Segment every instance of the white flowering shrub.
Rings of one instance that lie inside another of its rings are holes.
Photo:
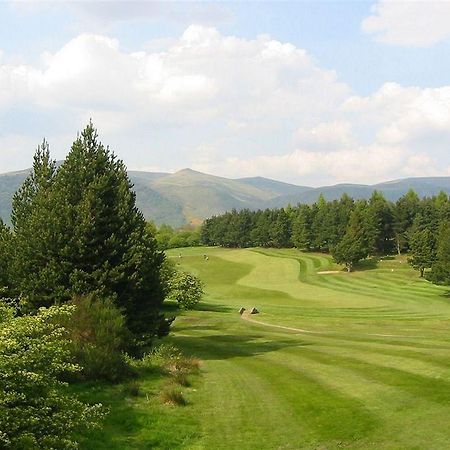
[[[192,274],[187,272],[176,272],[169,281],[169,298],[177,301],[180,308],[185,309],[192,309],[201,299],[204,293],[202,284],[199,278]]]
[[[41,449],[74,449],[78,447],[73,434],[98,425],[103,414],[100,405],[89,406],[82,403],[66,392],[67,385],[60,380],[62,374],[79,371],[79,367],[72,363],[67,332],[60,324],[73,313],[74,307],[68,306],[41,308],[36,315],[15,317],[13,308],[0,304],[0,449],[28,450]]]

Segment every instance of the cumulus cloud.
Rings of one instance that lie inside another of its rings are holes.
[[[191,25],[177,38],[158,43],[158,51],[151,44],[137,52],[124,51],[118,40],[104,35],[84,33],[69,41],[54,53],[45,53],[37,64],[13,64],[0,59],[0,113],[5,115],[14,108],[23,108],[31,116],[48,117],[59,124],[56,136],[47,135],[51,143],[57,141],[59,154],[69,146],[71,137],[92,117],[105,142],[109,143],[132,168],[158,167],[163,170],[190,167],[226,176],[264,175],[295,182],[315,184],[338,181],[374,182],[406,175],[445,173],[449,164],[450,128],[450,87],[424,89],[388,83],[369,96],[358,96],[331,71],[321,68],[305,50],[264,35],[249,39],[223,35],[216,28]],[[34,138],[36,145],[43,137],[24,130],[25,139],[15,145],[3,144],[14,148],[28,145]],[[31,156],[34,145],[27,150]]]
[[[375,35],[377,41],[388,44],[410,47],[428,47],[450,38],[450,1],[446,0],[434,1],[422,1],[412,0],[408,1],[388,0],[379,0],[371,9],[371,15],[361,23],[362,30],[366,33]]]

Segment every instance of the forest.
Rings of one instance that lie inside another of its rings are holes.
[[[387,201],[381,193],[375,191],[369,200],[355,200],[345,194],[338,200],[327,202],[322,195],[313,205],[301,204],[294,207],[253,211],[247,210],[235,210],[205,220],[201,230],[201,240],[204,245],[218,245],[231,248],[268,247],[276,248],[295,247],[301,250],[331,253],[337,263],[345,264],[350,272],[360,260],[373,256],[408,253],[410,264],[424,276],[426,270],[432,269],[428,275],[433,282],[450,284],[450,199],[443,191],[438,196],[421,199],[411,190],[394,203]]]

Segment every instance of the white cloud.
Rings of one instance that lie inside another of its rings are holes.
[[[362,30],[366,33],[375,35],[377,41],[388,44],[410,47],[428,47],[450,38],[450,1],[446,0],[434,1],[423,1],[411,0],[407,1],[391,0],[380,0],[371,8],[371,15],[361,23]]]
[[[386,83],[370,96],[357,96],[331,71],[322,69],[304,50],[263,35],[252,39],[224,36],[214,28],[192,25],[179,38],[158,42],[158,51],[150,45],[144,51],[128,52],[123,50],[118,40],[99,34],[82,34],[68,42],[56,52],[43,54],[39,65],[15,64],[0,60],[0,115],[23,108],[30,117],[48,117],[59,126],[54,135],[48,135],[51,144],[56,142],[59,158],[78,130],[92,117],[103,139],[132,167],[158,167],[162,170],[190,167],[226,176],[264,175],[300,183],[317,184],[348,181],[373,182],[409,175],[447,173],[450,162],[450,86],[428,89]],[[5,156],[3,148],[12,148],[17,154],[30,155],[42,137],[24,127],[23,138],[14,143],[4,139],[0,151]],[[4,131],[0,130],[0,139],[9,133],[4,123]]]

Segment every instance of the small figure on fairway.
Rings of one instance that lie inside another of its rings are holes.
[[[254,307],[250,310],[250,314],[257,314],[260,312]]]
[[[239,314],[241,315],[247,310],[243,307],[241,307],[239,310]]]

